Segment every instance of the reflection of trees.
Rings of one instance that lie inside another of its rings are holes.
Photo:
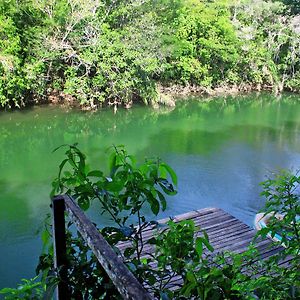
[[[185,130],[175,129],[164,130],[152,136],[149,148],[151,148],[153,153],[161,152],[162,153],[191,154],[209,154],[220,149],[224,144],[240,142],[248,144],[254,148],[262,148],[266,142],[274,142],[280,150],[284,150],[287,144],[296,151],[299,151],[299,139],[295,139],[296,131],[289,129],[290,124],[289,122],[287,127],[284,123],[279,129],[270,127],[245,125],[228,127],[215,131],[209,132],[211,131],[193,129],[189,131]],[[300,126],[298,123],[294,125],[300,130]]]
[[[259,93],[253,93],[255,92],[242,95],[235,96],[233,95],[209,97],[202,97],[198,99],[194,97],[191,99],[195,100],[198,104],[199,109],[203,112],[205,111],[210,112],[220,112],[224,111],[229,110],[239,111],[240,109],[244,109],[248,107],[255,108],[265,107],[271,105],[278,103],[292,105],[296,105],[300,103],[299,94],[288,93],[282,94],[276,96],[273,94],[265,92]],[[188,109],[190,102],[183,100],[180,109],[183,110]]]
[[[191,154],[207,156],[221,151],[224,145],[238,144],[249,145],[253,149],[257,149],[260,154],[259,160],[263,163],[267,156],[265,145],[271,142],[275,152],[282,153],[286,148],[299,153],[300,112],[299,99],[297,95],[284,95],[280,99],[268,94],[253,95],[234,97],[216,98],[212,101],[179,101],[175,109],[171,111],[163,108],[156,110],[146,107],[135,107],[130,110],[119,110],[115,116],[111,110],[105,110],[93,113],[74,110],[65,110],[53,107],[29,109],[21,112],[5,113],[0,113],[0,217],[2,221],[0,229],[14,219],[23,224],[24,232],[31,230],[28,226],[28,218],[34,218],[31,214],[33,208],[29,198],[32,191],[29,187],[35,185],[42,189],[40,196],[40,202],[45,201],[45,208],[48,204],[48,195],[51,179],[56,175],[58,165],[63,156],[62,151],[52,154],[52,150],[61,144],[78,142],[80,146],[88,155],[89,160],[96,166],[103,168],[106,160],[106,154],[102,151],[113,144],[125,144],[129,151],[142,159],[145,155],[150,156],[154,155],[163,156],[166,160],[170,153],[187,155]],[[256,166],[255,173],[265,172]]]
[[[211,152],[219,148],[225,143],[241,142],[246,143],[255,148],[260,148],[267,142],[271,142],[277,145],[278,149],[283,150],[286,145],[298,152],[300,142],[298,137],[300,130],[300,122],[299,117],[300,113],[299,98],[295,95],[289,95],[279,98],[266,93],[261,95],[245,96],[220,98],[213,101],[198,101],[190,102],[184,101],[179,104],[174,112],[168,116],[164,123],[163,129],[155,132],[148,147],[153,148],[160,149],[165,152],[202,154]]]
[[[113,143],[125,143],[131,152],[136,152],[142,149],[154,147],[156,141],[159,146],[173,152],[179,151],[184,153],[190,149],[193,153],[201,153],[209,151],[228,140],[232,135],[236,139],[258,146],[265,139],[275,140],[280,145],[287,143],[296,150],[297,136],[300,126],[298,119],[300,110],[299,99],[296,95],[286,95],[280,98],[267,94],[253,94],[236,97],[231,96],[216,98],[212,101],[181,101],[173,111],[153,110],[147,107],[136,107],[129,111],[121,110],[114,116],[111,110],[106,110],[94,113],[86,113],[74,110],[67,111],[51,107],[46,109],[41,108],[14,113],[2,113],[0,127],[0,169],[9,167],[8,172],[16,166],[33,171],[32,166],[38,162],[47,165],[51,172],[55,171],[56,163],[59,159],[59,155],[50,155],[51,151],[61,144],[79,142],[81,147],[93,157],[99,154],[96,149],[105,148]],[[18,171],[14,170],[10,177],[15,176]],[[154,149],[151,153],[156,154]]]
[[[173,129],[168,130],[164,130],[151,137],[151,141],[149,147],[153,149],[153,153],[166,153],[187,154],[185,155],[194,154],[209,154],[218,149],[220,145],[229,139],[228,132],[210,132],[198,130],[197,129],[188,131],[187,130]]]
[[[6,239],[11,239],[11,237],[15,235],[20,236],[22,231],[22,233],[26,232],[30,233],[33,229],[29,220],[31,215],[30,208],[26,202],[29,199],[24,199],[24,195],[22,193],[22,186],[18,185],[12,186],[13,185],[2,178],[0,181],[0,189],[1,193],[0,200],[0,229],[1,243],[4,243]]]
[[[138,129],[148,126],[149,130],[152,130],[164,109],[156,111],[146,107],[138,107],[132,111],[120,110],[115,116],[111,110],[92,113],[87,113],[75,110],[69,111],[51,107],[40,108],[30,110],[2,113],[0,117],[0,218],[0,234],[3,238],[6,227],[11,226],[10,231],[11,237],[23,234],[30,234],[35,231],[40,216],[32,210],[45,211],[49,205],[49,194],[52,180],[57,173],[58,166],[63,156],[63,150],[52,154],[52,150],[62,144],[78,142],[87,154],[90,160],[99,164],[106,164],[106,156],[103,150],[99,152],[99,148],[105,149],[113,144],[123,143],[130,146],[134,152],[140,143],[148,140],[148,135],[141,136]],[[35,189],[36,186],[35,195],[31,195]]]

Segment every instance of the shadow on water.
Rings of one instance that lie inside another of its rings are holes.
[[[280,128],[276,128],[264,126],[252,125],[233,126],[225,129],[211,132],[206,130],[201,130],[193,129],[189,130],[171,129],[166,129],[156,133],[149,138],[149,144],[141,151],[149,154],[150,150],[154,153],[168,153],[184,154],[211,155],[223,148],[224,144],[233,143],[244,143],[254,148],[258,151],[262,149],[265,145],[265,143],[272,142],[276,145],[276,148],[283,150],[287,147],[296,149],[300,142],[295,138],[300,130],[299,124],[292,122],[282,124],[284,125]]]

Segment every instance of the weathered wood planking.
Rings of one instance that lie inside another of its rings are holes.
[[[61,195],[54,198],[52,202],[61,202],[65,209],[66,209],[73,220],[78,230],[104,269],[123,298],[129,300],[138,300],[142,299],[149,300],[154,299],[144,288],[133,275],[125,265],[122,260],[113,250],[95,226],[87,217],[70,196],[66,195]],[[67,296],[63,295],[60,299],[67,299]],[[63,221],[61,226],[65,225]]]
[[[206,209],[197,210],[182,214],[175,217],[172,219],[176,222],[184,220],[193,220],[199,229],[195,236],[201,235],[201,230],[205,230],[207,232],[211,244],[214,248],[216,253],[227,251],[238,253],[246,251],[256,235],[256,231],[231,215],[220,209],[216,208],[204,208]],[[257,259],[266,259],[284,249],[280,246],[273,247],[271,240],[258,238],[255,242],[255,246],[261,255]],[[145,240],[150,239],[155,233],[154,226],[143,231],[143,236]],[[149,253],[153,253],[153,246],[149,245],[144,246],[142,256],[144,257],[148,257]],[[174,277],[170,282],[174,289],[180,284],[182,278]],[[121,251],[128,247],[131,243],[127,242],[122,242],[117,246]],[[166,218],[159,221],[160,224],[165,224],[170,218]],[[290,258],[283,260],[280,264],[284,265],[287,264]],[[151,265],[155,268],[155,264]]]
[[[176,222],[183,220],[193,220],[200,230],[205,230],[209,236],[210,242],[217,252],[226,251],[232,251],[238,253],[245,251],[255,237],[256,231],[231,215],[220,209],[216,208],[204,208],[206,209],[197,210],[182,214],[175,217],[172,219]],[[266,254],[270,252],[271,240],[267,239],[258,239],[255,244],[260,251],[261,255],[265,254],[265,258],[270,257]],[[143,237],[147,240],[151,238],[155,231],[151,228],[143,231]],[[120,244],[118,248],[123,249],[129,245],[125,242]],[[163,224],[167,222],[169,218],[159,220],[159,223]],[[200,235],[201,231],[199,230],[195,235]],[[281,250],[281,247],[277,247],[277,252]],[[274,246],[271,251],[274,255]],[[145,252],[148,250],[145,247]]]
[[[134,300],[145,299],[153,299],[152,295],[150,295],[127,268],[121,259],[116,254],[89,219],[84,214],[72,198],[66,195],[61,195],[53,198],[54,226],[56,257],[57,266],[64,266],[64,261],[59,261],[65,257],[65,241],[60,241],[60,239],[65,240],[63,228],[64,228],[64,210],[68,211],[79,231],[118,290],[124,299],[130,299]],[[205,230],[208,233],[211,245],[215,248],[215,253],[227,251],[238,253],[244,252],[253,240],[256,233],[252,228],[220,209],[214,208],[204,208],[206,209],[197,210],[182,214],[173,218],[176,223],[182,220],[193,220],[199,229],[196,233],[196,236],[201,235],[201,230]],[[282,247],[271,247],[272,243],[270,239],[257,239],[255,245],[261,255],[256,260],[267,258],[282,250]],[[156,233],[154,226],[145,229],[142,233],[145,241],[149,239]],[[169,283],[171,289],[177,289],[182,280],[179,276],[173,278]],[[153,253],[153,246],[149,245],[144,245],[142,256],[147,257],[149,253]],[[66,294],[66,288],[62,283],[59,294],[61,299],[67,299]],[[117,245],[121,251],[130,246],[130,242],[122,242]],[[280,265],[288,265],[288,261],[292,258],[288,258],[280,263]],[[167,222],[169,218],[158,221],[163,224]],[[150,265],[155,269],[155,264]]]

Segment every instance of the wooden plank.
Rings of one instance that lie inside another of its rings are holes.
[[[181,276],[175,276],[175,277],[171,279],[170,284],[171,290],[176,290],[176,286],[177,288],[182,284],[182,280]],[[270,250],[271,253],[266,253],[266,256],[261,257],[261,256],[257,258],[258,259],[251,262],[252,263],[254,263],[261,259],[264,259],[270,257],[270,255],[274,255],[274,254],[278,253],[278,251],[282,250],[282,247],[280,246]],[[287,267],[290,262],[291,262],[292,258],[293,257],[288,257],[278,263],[278,265]],[[241,272],[245,272],[247,271],[247,267],[246,265],[242,265],[241,268]],[[268,245],[272,244],[271,243],[270,241],[266,241],[268,242]],[[262,274],[263,273],[259,274],[262,275]]]
[[[243,225],[237,222],[233,221],[227,221],[225,225],[229,227],[222,226],[222,224],[220,224],[217,226],[211,227],[207,229],[204,228],[203,230],[209,235],[211,239],[217,237],[220,239],[229,235],[232,233],[234,233],[246,231],[252,231],[252,229],[247,226],[243,226]]]
[[[255,246],[256,248],[261,247],[265,247],[265,248],[270,246],[271,244],[272,243],[268,240],[262,240],[262,241],[255,243]],[[235,253],[241,253],[245,251],[247,249],[240,247],[242,248],[234,250]],[[247,247],[249,246],[252,241],[253,240],[251,240],[248,246]]]
[[[283,247],[279,246],[274,246],[272,242],[271,241],[267,239],[268,240],[260,240],[259,242],[255,243],[256,247],[256,249],[261,253],[259,254],[264,255],[264,253],[268,253],[272,248],[280,248],[280,250],[283,250]]]
[[[214,221],[215,222],[207,222],[203,224],[202,224],[201,228],[205,230],[216,228],[218,225],[219,229],[221,227],[225,228],[229,226],[229,224],[233,222],[237,223],[240,221],[237,221],[231,218],[226,217],[224,218],[219,218]]]
[[[232,220],[228,220],[221,223],[216,224],[211,226],[206,227],[202,227],[202,229],[206,231],[209,235],[216,233],[214,232],[222,231],[220,232],[225,231],[226,234],[226,232],[229,228],[233,228],[237,226],[239,227],[243,226],[247,226],[245,224],[241,224],[238,220],[234,219]]]
[[[130,299],[134,300],[143,299],[153,299],[152,295],[149,294],[128,269],[120,258],[116,254],[97,229],[84,214],[70,196],[62,195],[66,209],[69,213],[77,227],[78,230],[91,249],[106,272],[124,299]],[[214,208],[205,208],[207,209],[196,210],[182,214],[173,218],[174,222],[179,222],[183,220],[193,220],[198,228],[196,236],[202,235],[204,229],[209,236],[210,242],[215,249],[215,253],[227,251],[238,253],[244,252],[253,240],[255,234],[254,230],[242,222],[220,209]],[[257,238],[255,246],[261,255],[256,259],[266,259],[282,250],[282,247],[270,247],[271,243],[270,239],[265,239]],[[157,231],[154,224],[145,229],[142,233],[145,242],[149,240]],[[176,289],[182,281],[182,277],[178,276],[171,279],[169,285],[171,289]],[[142,257],[148,257],[153,253],[154,249],[153,245],[146,244],[143,250]],[[118,243],[119,250],[123,251],[127,247],[131,246],[131,241]],[[292,258],[288,257],[279,262],[285,267]],[[171,218],[166,218],[159,221],[160,225],[168,222]],[[155,268],[158,263],[152,262],[151,267]],[[157,230],[164,230],[163,227]],[[204,253],[208,253],[207,249]]]
[[[194,218],[195,223],[196,222],[199,222],[200,224],[206,221],[210,220],[214,220],[216,218],[223,216],[230,216],[232,219],[233,217],[226,213],[226,212],[219,210],[217,211],[216,211],[208,215],[199,215]]]
[[[198,215],[193,218],[189,219],[192,220],[196,223],[200,225],[211,222],[215,222],[213,221],[222,217],[228,217],[232,218],[232,216],[230,216],[226,213],[221,211],[217,211],[207,215]],[[177,219],[176,217],[175,221]]]
[[[247,225],[220,209],[208,208],[206,209],[193,211],[174,217],[174,221],[177,222],[183,220],[193,220],[196,226],[200,227],[196,235],[197,236],[202,235],[201,230],[205,230],[209,236],[209,239],[216,252],[227,251],[232,251],[239,253],[245,251],[252,241],[255,235],[255,231]],[[257,240],[256,246],[261,253],[262,257],[266,258],[277,251],[269,248],[271,244],[270,240],[266,239],[267,240]],[[155,248],[151,245],[145,245],[143,251],[143,256],[148,257],[148,253],[152,253]],[[147,230],[146,235],[143,234],[145,241],[151,238],[156,231],[153,227],[151,230]],[[120,247],[121,251],[130,246],[130,242],[126,242],[121,244]],[[157,222],[161,223],[165,223],[170,219],[164,219]]]
[[[176,217],[172,220],[175,222],[179,222],[185,220],[193,220],[195,223],[195,225],[200,226],[203,230],[207,227],[212,225],[217,226],[218,224],[222,224],[227,220],[235,220],[232,217],[227,214],[220,214],[220,212],[218,212],[211,215],[209,215],[209,217],[206,216],[201,219],[203,217],[198,217],[200,216],[193,213],[194,214],[185,214],[185,216],[187,216],[192,217],[188,219],[184,219],[183,216]],[[152,237],[153,235],[153,229],[155,232],[155,226],[151,226],[151,228],[147,228],[146,230],[143,230],[143,237],[146,238],[150,236]],[[158,221],[159,224],[163,224],[167,223],[170,219],[164,219]]]
[[[178,216],[166,218],[162,219],[157,222],[160,224],[164,224],[168,222],[171,219],[177,222],[184,220],[193,220],[197,226],[202,224],[199,222],[209,221],[207,220],[213,219],[219,216],[221,215],[219,214],[225,215],[223,214],[229,215],[223,211],[219,209],[213,208],[206,208],[206,209],[189,212]],[[153,235],[153,230],[155,231],[156,227],[154,224],[153,226],[149,226],[145,229],[143,231],[143,237],[146,238],[150,236],[152,237]]]
[[[238,232],[235,227],[229,227],[229,229],[227,229],[226,235],[222,234],[220,235],[216,233],[217,234],[212,234],[208,232],[207,232],[209,235],[209,239],[213,246],[214,246],[218,243],[219,244],[223,240],[229,241],[235,239],[237,235],[238,236],[245,233],[249,233],[253,231],[248,226],[244,226],[244,228],[242,228],[242,231],[239,226],[238,228],[240,229]],[[118,248],[122,251],[131,245],[131,242],[121,242],[118,246]],[[146,244],[144,247],[143,252],[147,252],[151,251],[154,247]],[[151,235],[147,235],[145,238],[143,234],[144,239],[145,243],[152,237],[155,231],[153,231]],[[198,236],[202,235],[202,233],[197,231],[196,236]],[[220,231],[218,232],[224,232],[222,231],[218,230]],[[240,224],[236,224],[238,225],[240,226]]]
[[[172,217],[171,218],[175,220],[175,221],[179,221],[183,220],[190,219],[203,216],[209,216],[223,210],[221,210],[217,208],[206,208],[199,210],[195,210],[179,215]],[[165,218],[158,221],[160,223],[165,223],[170,220],[170,217],[169,218]]]
[[[292,262],[294,258],[290,256],[286,257],[283,261],[279,262],[279,263],[278,265],[282,267],[288,267],[291,262]]]
[[[72,217],[73,220],[76,225],[78,230],[91,249],[106,272],[124,299],[138,300],[142,299],[149,300],[154,298],[146,291],[125,265],[120,257],[118,257],[111,247],[102,236],[97,229],[73,200],[68,195],[62,195],[65,201],[66,209]]]
[[[234,240],[234,242],[237,238],[238,237],[250,234],[252,238],[252,234],[251,230],[247,229],[244,229],[244,230],[228,232],[226,235],[218,236],[220,235],[211,235],[209,236],[209,240],[212,245],[226,245],[223,243],[227,242],[226,243]]]
[[[204,220],[212,219],[221,214],[224,214],[224,211],[221,210],[216,208],[206,208],[202,210],[195,210],[190,212],[175,216],[171,216],[167,218],[161,219],[157,222],[161,224],[167,223],[170,219],[171,219],[177,222],[184,220],[191,220],[196,221],[197,219]]]
[[[212,243],[213,248],[214,246],[215,251],[232,251],[239,248],[244,247],[242,246],[246,244],[248,246],[252,240],[253,236],[253,233],[251,232],[246,232],[246,233],[231,237],[230,237],[225,240],[218,241],[214,243]]]
[[[203,235],[202,230],[206,231],[209,237],[210,242],[215,249],[215,253],[227,251],[237,253],[241,253],[247,250],[248,247],[253,240],[256,234],[255,230],[229,214],[220,209],[207,208],[207,209],[193,211],[175,217],[172,219],[176,222],[183,220],[193,220],[198,228],[196,235],[197,236]],[[282,250],[282,247],[278,246],[274,247],[270,239],[263,239],[260,237],[255,241],[255,246],[260,254],[255,261],[267,259]],[[168,285],[171,290],[174,290],[178,288],[182,282],[182,278],[178,276],[171,279],[170,283]],[[142,254],[143,257],[150,257],[154,250],[154,245],[145,245]],[[144,236],[146,241],[155,234],[156,230],[153,228],[147,230]],[[287,266],[291,258],[287,258],[280,262],[280,265]],[[121,247],[122,250],[130,245],[130,243],[124,243]],[[166,223],[170,218],[166,218],[157,222],[161,223]],[[156,263],[154,262],[149,266],[152,268],[156,268]],[[208,254],[207,249],[203,254]],[[245,270],[246,266],[242,266]]]
[[[203,225],[207,226],[212,224],[215,226],[223,224],[226,220],[231,220],[236,221],[234,218],[221,210],[217,209],[213,209],[209,208],[210,209],[205,209],[204,212],[209,214],[210,216],[214,215],[214,218],[209,220],[205,219],[204,221],[208,221]],[[193,220],[196,220],[194,224],[199,225],[199,219],[198,219],[200,214],[199,211],[194,211],[192,212],[186,213],[179,216],[174,217],[173,221],[178,222],[187,219],[183,219],[187,217]],[[144,241],[148,241],[149,239],[153,237],[153,235],[156,231],[154,226],[152,226],[151,229],[147,229],[143,231],[143,237]],[[130,246],[131,242],[121,242],[118,246],[118,247],[121,251]],[[163,224],[164,224],[171,219],[166,219],[159,220],[158,223]],[[207,215],[202,213],[203,217]],[[162,229],[159,230],[163,230],[163,227]]]
[[[247,226],[242,225],[244,224],[235,223],[231,223],[231,226],[226,228],[221,228],[219,229],[217,228],[212,231],[206,230],[206,231],[209,235],[210,240],[213,240],[214,238],[223,239],[221,238],[226,238],[227,235],[231,235],[233,233],[249,231],[252,231],[252,229]]]

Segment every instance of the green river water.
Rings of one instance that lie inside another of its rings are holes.
[[[259,184],[270,172],[283,168],[292,168],[297,169],[300,165],[300,96],[287,94],[277,97],[267,94],[252,94],[247,96],[219,98],[212,101],[186,100],[178,102],[175,109],[163,108],[156,110],[146,107],[135,107],[130,110],[120,110],[114,115],[111,109],[92,113],[49,106],[33,107],[22,111],[0,112],[0,288],[7,286],[15,286],[20,279],[34,276],[34,270],[41,247],[39,235],[45,215],[49,211],[49,196],[51,180],[55,177],[59,163],[63,158],[63,150],[52,154],[53,149],[62,144],[78,142],[81,149],[88,154],[90,165],[101,167],[105,165],[105,149],[113,144],[124,144],[129,152],[139,158],[159,156],[175,169],[179,177],[178,194],[170,199],[168,211],[158,217],[171,216],[195,209],[211,206],[220,207],[252,226],[254,215],[263,206],[264,201],[259,195],[261,190]],[[105,223],[110,222],[95,211],[91,213],[94,221]]]

